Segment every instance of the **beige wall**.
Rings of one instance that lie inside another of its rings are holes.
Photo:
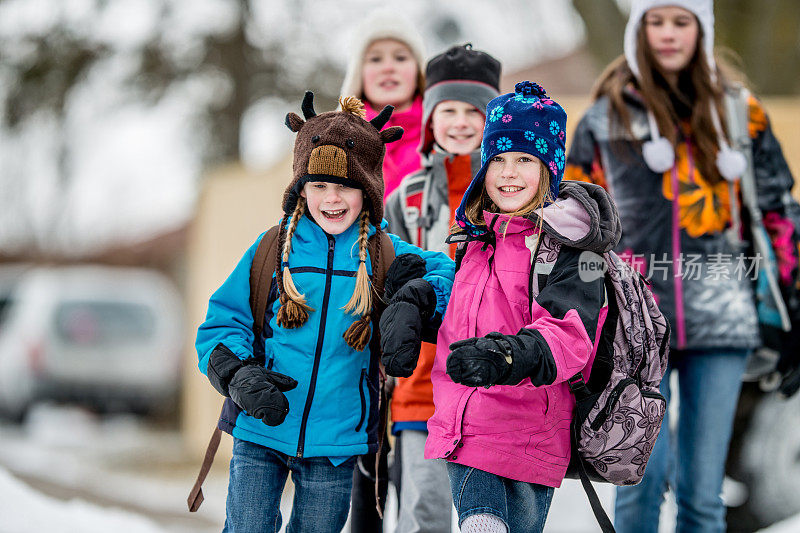
[[[208,176],[205,180],[198,205],[196,217],[190,231],[187,262],[188,267],[186,303],[187,307],[189,347],[185,359],[185,388],[182,417],[183,430],[189,453],[198,458],[202,456],[216,421],[222,400],[197,368],[197,357],[192,346],[197,326],[203,321],[209,296],[224,280],[244,252],[261,232],[277,222],[280,216],[280,200],[291,175],[291,161],[288,153],[286,158],[269,172],[261,174],[250,173],[238,166],[222,168]],[[784,99],[765,99],[765,105],[794,175],[800,174],[800,98]],[[586,98],[565,98],[560,100],[569,115],[568,136],[589,104]],[[230,439],[224,438],[220,455],[230,454]]]
[[[185,358],[184,390],[182,406],[182,427],[188,450],[196,459],[202,457],[216,422],[222,402],[221,397],[210,385],[206,377],[199,372],[193,344],[197,328],[204,319],[209,297],[230,273],[247,248],[251,246],[260,233],[277,223],[281,215],[280,201],[291,176],[291,160],[288,156],[268,173],[252,173],[239,166],[223,167],[205,178],[199,200],[195,219],[190,230],[187,252],[187,292],[185,296],[188,340]],[[218,461],[230,454],[231,440],[223,437]]]

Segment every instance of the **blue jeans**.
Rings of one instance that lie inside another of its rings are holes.
[[[447,467],[454,502],[458,515],[459,527],[468,516],[479,514],[492,514],[503,520],[510,533],[539,532],[543,530],[554,492],[554,488],[532,483],[517,481],[492,474],[475,468],[448,462]]]
[[[355,459],[351,458],[335,468],[327,457],[296,458],[247,441],[235,438],[231,463],[224,532],[236,533],[278,532],[281,526],[280,499],[290,471],[295,487],[295,491],[291,515],[285,532],[339,533],[345,524],[348,515],[354,463]]]
[[[661,430],[649,459],[641,484],[616,489],[615,521],[616,532],[658,533],[661,503],[669,486],[674,492],[678,510],[676,524],[676,532],[725,532],[725,508],[721,495],[726,458],[748,350],[723,350],[701,350],[671,351],[669,364],[660,388],[669,406],[670,396],[670,374],[674,369],[678,374],[679,390],[679,410],[675,433],[669,432],[669,409],[663,420]]]

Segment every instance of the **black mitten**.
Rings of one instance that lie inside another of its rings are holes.
[[[409,281],[396,292],[381,317],[380,322],[382,361],[389,376],[407,377],[412,374],[417,364],[423,336],[423,323],[431,319],[436,307],[436,297],[433,287],[425,279],[417,278]]]
[[[297,381],[285,375],[270,371],[260,365],[245,365],[234,375],[229,385],[230,396],[233,401],[250,415],[261,420],[269,426],[277,426],[283,422],[289,410],[289,404],[284,392],[294,389],[297,385]]]
[[[391,264],[387,272],[384,285],[384,296],[387,301],[391,299],[397,291],[409,281],[416,278],[422,278],[426,273],[425,261],[419,255],[411,253],[406,253],[396,257]]]
[[[450,345],[451,352],[446,360],[446,371],[453,381],[469,386],[516,385],[528,376],[535,386],[551,384],[555,380],[557,368],[543,337],[537,331],[523,328],[517,335],[504,335],[498,332],[492,332],[483,337],[476,337],[458,341]]]
[[[265,424],[273,426],[282,423],[289,409],[288,402],[283,393],[293,389],[297,386],[296,380],[282,374],[268,370],[259,364],[240,359],[223,344],[218,344],[210,356],[207,375],[216,390],[225,396],[229,397],[241,408],[254,417],[262,420]]]

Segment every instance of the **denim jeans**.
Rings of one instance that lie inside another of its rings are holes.
[[[247,441],[235,438],[231,463],[224,532],[237,533],[278,532],[281,526],[280,500],[289,472],[295,485],[295,491],[291,515],[286,529],[286,533],[339,533],[345,524],[348,515],[354,463],[355,459],[351,458],[335,468],[327,457],[296,458]]]
[[[510,533],[539,532],[543,530],[554,492],[554,488],[541,485],[513,480],[492,474],[475,468],[448,462],[447,467],[454,502],[458,515],[459,527],[467,517],[478,514],[492,514],[503,520]]]
[[[748,351],[730,349],[726,350],[698,350],[672,351],[667,371],[661,383],[661,392],[670,403],[670,373],[674,370],[678,374],[679,393],[678,418],[675,433],[669,432],[669,408],[663,421],[660,433],[649,459],[644,476],[639,485],[617,488],[614,521],[617,532],[657,533],[662,502],[667,489],[672,488],[678,508],[676,532],[725,532],[725,509],[721,494],[729,442]]]

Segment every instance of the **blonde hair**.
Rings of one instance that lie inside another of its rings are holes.
[[[366,268],[367,244],[369,227],[368,222],[369,215],[366,209],[360,213],[360,228],[358,241],[359,251],[359,266],[357,271],[355,288],[353,294],[347,304],[342,308],[345,312],[357,315],[363,315],[371,310],[372,305],[371,292],[371,282]]]
[[[535,195],[527,205],[516,211],[506,214],[512,217],[518,216],[525,217],[554,200],[550,191],[551,175],[546,165],[540,162],[540,176],[538,189]],[[465,216],[470,223],[483,230],[487,230],[487,224],[483,215],[483,211],[498,212],[499,210],[487,193],[484,179],[480,193],[469,200],[465,208]],[[538,217],[537,230],[541,233],[542,217]],[[459,226],[453,225],[451,232],[462,231]],[[503,237],[508,226],[506,225],[503,232]]]
[[[291,242],[299,221],[305,212],[306,204],[304,197],[299,197],[292,216],[282,247],[281,260],[282,266],[279,270],[281,274],[278,283],[283,289],[280,300],[281,304],[276,317],[278,325],[285,328],[292,329],[301,326],[307,321],[309,314],[313,309],[306,302],[305,295],[299,291],[293,281],[288,264],[289,255],[291,251]]]
[[[372,307],[372,289],[373,285],[367,271],[366,265],[369,233],[369,213],[367,209],[363,209],[360,215],[360,224],[358,241],[359,251],[359,266],[357,271],[354,291],[349,301],[342,309],[346,312],[361,317],[349,326],[343,335],[345,342],[357,351],[362,351],[366,346],[370,338],[370,323]]]

